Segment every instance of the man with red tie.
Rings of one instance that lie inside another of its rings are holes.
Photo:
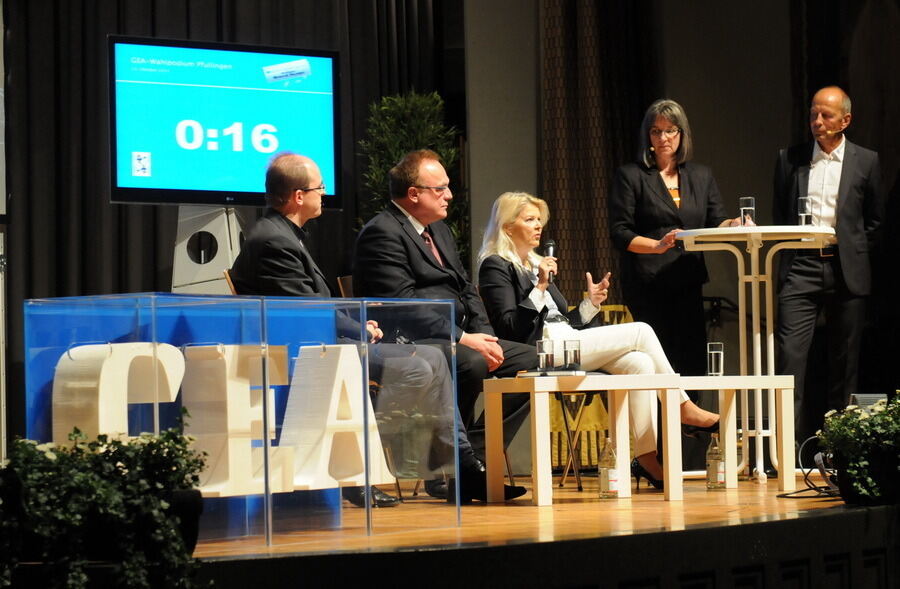
[[[354,264],[354,290],[361,297],[448,299],[455,304],[455,325],[445,315],[424,310],[401,320],[402,336],[420,343],[435,340],[446,341],[452,334],[456,341],[457,398],[462,420],[475,447],[474,409],[476,400],[483,387],[483,380],[489,376],[514,376],[518,371],[536,368],[537,360],[535,347],[496,338],[484,306],[459,257],[452,233],[444,222],[452,196],[448,176],[437,153],[429,150],[418,150],[406,154],[388,173],[390,201],[384,210],[367,223],[358,236]],[[527,415],[527,395],[523,398],[507,395],[504,400],[504,412],[507,417],[504,433],[512,436]],[[479,462],[469,465],[460,464],[462,482],[479,480],[483,481],[483,465]],[[483,498],[486,492],[482,485],[466,484],[462,491],[464,498]],[[507,487],[507,499],[519,495],[525,490],[518,487]]]

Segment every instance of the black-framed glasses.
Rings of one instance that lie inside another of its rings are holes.
[[[295,189],[298,190],[305,192],[314,191],[319,191],[323,193],[327,192],[325,183],[322,183],[321,185],[317,187],[305,188],[299,188]]]
[[[424,190],[426,189],[434,191],[436,194],[441,195],[446,191],[450,189],[450,187],[445,185],[443,186],[426,186],[416,185],[415,188]]]
[[[673,138],[680,133],[681,129],[677,127],[673,127],[668,129],[662,130],[664,129],[653,128],[649,130],[650,135],[657,138],[664,136],[667,138]]]

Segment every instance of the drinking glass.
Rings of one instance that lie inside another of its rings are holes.
[[[724,367],[724,344],[721,342],[707,342],[707,376],[722,376]]]
[[[580,370],[581,357],[580,340],[564,340],[564,362],[568,370]]]
[[[750,226],[755,224],[755,201],[754,197],[739,197],[739,204],[741,223],[742,226]]]
[[[554,365],[554,347],[553,340],[549,339],[542,339],[536,341],[536,348],[538,359],[538,369],[544,371],[553,369]]]
[[[798,213],[799,225],[813,225],[812,206],[812,200],[808,197],[800,197],[798,200]]]

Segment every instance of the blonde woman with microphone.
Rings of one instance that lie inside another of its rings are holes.
[[[479,255],[479,289],[494,330],[498,337],[529,344],[546,337],[554,340],[556,364],[562,364],[564,340],[580,340],[581,367],[586,370],[601,370],[615,374],[670,374],[674,372],[652,328],[644,322],[602,326],[600,307],[606,300],[611,276],[609,272],[597,283],[589,271],[584,274],[587,296],[572,312],[567,311],[568,303],[551,279],[559,270],[556,256],[542,256],[535,252],[549,217],[548,206],[544,200],[523,192],[506,192],[495,201]],[[656,488],[662,489],[662,470],[656,456],[657,412],[656,400],[653,391],[638,391],[628,394],[636,458],[632,465],[632,474],[639,479],[643,477]],[[718,426],[718,415],[699,408],[682,392],[681,421],[695,429],[714,431]]]

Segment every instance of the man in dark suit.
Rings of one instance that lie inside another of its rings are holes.
[[[830,409],[845,406],[851,393],[857,392],[860,345],[865,321],[865,306],[871,287],[870,255],[883,214],[884,197],[878,153],[853,144],[843,136],[851,120],[851,102],[846,93],[838,87],[825,87],[813,96],[810,111],[810,127],[814,141],[779,151],[774,176],[774,217],[776,224],[798,225],[798,198],[807,196],[812,202],[813,224],[834,227],[838,244],[821,250],[797,250],[785,252],[780,260],[779,303],[777,334],[779,353],[778,372],[795,376],[795,416],[798,433],[810,434],[821,425],[821,416],[810,415],[814,391],[805,391],[807,358],[819,313],[823,311],[826,321],[828,360],[828,381],[827,404]]]
[[[389,173],[390,204],[364,226],[357,239],[354,272],[354,287],[361,296],[402,298],[448,299],[455,304],[455,326],[442,315],[422,313],[408,319],[403,326],[407,336],[417,341],[454,336],[458,343],[456,360],[458,391],[457,399],[464,426],[473,426],[475,401],[483,388],[483,380],[489,376],[514,376],[518,371],[536,368],[537,360],[535,347],[496,338],[484,306],[475,287],[471,282],[459,258],[452,233],[444,222],[452,195],[447,174],[437,154],[429,150],[418,150],[405,155]],[[508,440],[527,415],[527,396],[516,398],[506,394],[503,409],[508,418],[504,430]]]
[[[331,293],[327,281],[312,258],[305,244],[306,230],[302,228],[309,220],[319,217],[322,212],[322,196],[325,190],[318,167],[311,159],[296,154],[281,154],[272,160],[266,175],[266,201],[268,206],[264,214],[252,228],[230,273],[237,293],[270,296],[287,296],[330,297]]]
[[[317,165],[310,158],[285,152],[275,157],[269,167],[266,178],[266,198],[268,207],[264,215],[251,229],[231,270],[231,277],[237,293],[272,296],[298,296],[328,298],[332,295],[326,279],[308,251],[304,226],[306,222],[321,215],[325,188]],[[439,351],[420,345],[412,355],[409,346],[380,344],[370,348],[370,374],[381,383],[378,406],[383,402],[415,407],[423,414],[436,416],[430,459],[434,468],[452,462],[454,413],[452,381],[445,358]],[[359,339],[360,324],[344,313],[338,313],[337,330]],[[397,505],[398,499],[372,487],[374,503],[381,507]],[[345,498],[360,506],[366,501],[360,487],[342,489]],[[460,456],[472,455],[472,450],[464,429],[460,428],[458,436]],[[428,480],[425,486],[433,496],[447,498],[447,486]],[[369,320],[365,326],[373,343],[383,336],[377,322]]]

